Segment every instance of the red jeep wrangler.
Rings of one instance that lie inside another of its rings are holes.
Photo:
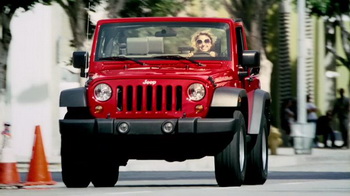
[[[126,166],[128,159],[151,159],[173,161],[183,161],[187,159],[199,159],[205,156],[214,156],[216,180],[219,186],[239,186],[243,184],[262,184],[266,181],[268,172],[268,149],[267,138],[269,133],[270,97],[268,93],[260,89],[260,82],[256,75],[259,71],[260,56],[258,51],[248,50],[242,22],[238,20],[219,18],[193,18],[161,17],[157,18],[127,18],[102,20],[97,23],[90,58],[87,52],[73,52],[73,64],[75,68],[81,68],[81,77],[88,77],[85,87],[63,90],[60,96],[60,107],[67,107],[67,112],[64,119],[60,120],[62,171],[63,181],[67,187],[87,187],[91,181],[95,187],[113,187],[118,180],[119,166]]]

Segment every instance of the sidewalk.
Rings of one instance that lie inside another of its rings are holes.
[[[269,155],[269,171],[335,171],[350,172],[350,149],[334,149],[316,148],[312,149],[312,154],[308,155],[296,155],[293,148],[278,148],[277,155]],[[214,157],[205,157],[199,160],[188,160],[184,162],[175,162],[171,163],[164,161],[155,161],[133,160],[129,161],[127,167],[120,167],[120,171],[214,171]]]
[[[278,148],[278,155],[269,155],[269,171],[299,171],[322,172],[350,172],[350,149],[340,149],[318,148],[312,148],[312,154],[308,155],[307,154],[301,155],[296,155],[293,148]]]
[[[317,171],[340,172],[350,172],[350,149],[336,149],[314,148],[312,150],[312,154],[296,155],[293,148],[278,148],[277,155],[269,155],[269,171]],[[198,160],[189,160],[182,162],[169,162],[157,160],[130,160],[126,166],[121,166],[119,171],[214,171],[214,157],[205,157]],[[61,172],[61,167],[60,163],[55,163],[53,164],[49,164],[49,170],[52,172]],[[18,163],[17,166],[20,172],[28,172],[29,163]]]

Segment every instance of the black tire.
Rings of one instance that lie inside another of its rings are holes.
[[[247,169],[245,181],[244,183],[247,184],[264,184],[267,179],[268,173],[268,127],[265,115],[264,115],[260,126],[259,135],[252,140],[252,146],[248,148],[247,165]]]
[[[64,119],[90,119],[94,118],[90,113],[89,108],[85,107],[68,107],[67,109],[67,113],[65,115]]]
[[[89,186],[91,181],[90,168],[90,157],[92,139],[92,135],[75,135],[73,134],[65,135],[61,134],[61,159],[62,175],[62,179],[67,188],[83,188]],[[77,119],[88,118],[90,115],[87,108],[68,108],[68,112],[65,116],[65,119]]]
[[[233,137],[230,143],[224,148],[222,152],[218,153],[215,157],[215,172],[216,178],[218,185],[223,187],[230,186],[241,186],[244,181],[246,169],[246,129],[244,117],[240,111],[235,111],[233,115],[237,121],[234,128],[236,132]]]
[[[119,174],[119,166],[117,163],[113,162],[111,162],[103,161],[102,163],[98,163],[94,164],[92,171],[92,184],[96,187],[114,187],[118,180]]]
[[[82,137],[76,137],[68,136],[70,137],[62,136],[61,143],[61,159],[62,175],[62,179],[67,188],[81,188],[89,186],[91,180],[90,175],[90,170],[88,157],[87,153],[88,149],[82,148],[83,144],[78,141],[82,141]]]
[[[92,184],[96,187],[113,187],[117,183],[119,175],[119,166],[117,156],[115,152],[116,147],[114,137],[109,135],[99,135],[94,138],[94,142],[95,146],[92,152],[91,152],[95,160],[92,163],[91,172],[92,176],[91,181],[92,179]]]

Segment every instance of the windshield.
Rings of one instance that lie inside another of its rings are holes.
[[[108,60],[119,60],[115,57],[122,57],[143,59],[162,60],[175,58],[159,58],[162,56],[179,56],[192,59],[215,60],[230,60],[229,33],[229,26],[225,23],[191,22],[145,22],[141,23],[115,23],[102,25],[99,34],[95,61]]]

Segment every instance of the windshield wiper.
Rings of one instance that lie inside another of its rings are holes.
[[[107,57],[99,58],[99,60],[110,60],[123,61],[127,61],[129,60],[141,65],[145,66],[148,64],[139,61],[135,59],[123,56],[110,56],[112,57]]]
[[[153,56],[153,58],[163,59],[178,60],[186,60],[195,64],[199,66],[205,66],[205,65],[199,62],[193,60],[186,57],[185,57],[178,55],[164,55],[162,56]]]

